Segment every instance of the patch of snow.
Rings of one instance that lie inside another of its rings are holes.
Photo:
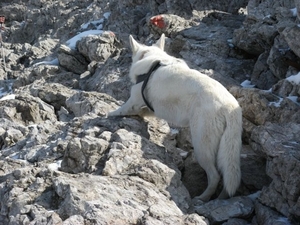
[[[179,130],[175,128],[170,128],[170,134],[175,135],[177,135],[179,132]]]
[[[111,14],[111,12],[107,12],[102,15],[105,17],[103,18],[108,19]]]
[[[227,39],[227,43],[229,47],[233,48],[234,46],[232,39]]]
[[[290,76],[291,77],[286,78],[287,81],[288,79],[288,81],[297,85],[300,85],[300,71],[298,74]]]
[[[247,196],[248,197],[253,201],[255,201],[259,196],[261,192],[262,191],[258,191],[254,193]]]
[[[272,93],[272,88],[271,88],[267,90],[262,90],[267,93]]]
[[[279,98],[279,101],[277,102],[269,102],[269,106],[281,107],[280,106],[280,105],[283,100],[283,98]]]
[[[283,98],[279,98],[279,101],[275,102],[269,102],[269,106],[271,106],[280,107],[281,103],[283,100]],[[287,96],[289,97],[285,97],[287,98],[294,102],[295,103],[299,105],[300,105],[300,103],[297,101],[298,97],[299,96]]]
[[[16,153],[12,155],[11,154],[10,158],[15,159],[20,159],[19,153]]]
[[[103,33],[103,31],[101,30],[87,30],[89,31],[85,31],[81,33],[80,33],[67,41],[66,40],[66,44],[72,49],[75,49],[76,47],[76,45],[77,41],[81,40],[84,37],[90,35],[98,35]]]
[[[293,8],[289,10],[291,11],[293,17],[296,17],[297,15],[297,8]]]
[[[291,225],[290,220],[289,222],[288,218],[284,217],[280,217],[275,221],[277,222],[281,222],[286,225]]]
[[[289,148],[294,148],[296,145],[297,147],[300,146],[300,142],[294,141],[290,141],[282,143],[283,146]]]
[[[97,30],[102,30],[103,28],[103,24],[100,24],[97,26]]]
[[[59,160],[53,163],[49,164],[48,165],[48,169],[55,171],[59,171],[58,170],[61,166],[61,164],[62,160]]]
[[[8,95],[3,96],[5,97],[0,98],[0,101],[9,100],[15,99],[15,95],[14,94],[10,94]],[[1,92],[0,95],[1,97]]]
[[[39,62],[33,65],[34,66],[43,65],[47,64],[48,65],[59,65],[59,63],[58,58],[56,58],[50,61],[45,61]]]
[[[178,150],[181,157],[185,159],[188,155],[188,152],[183,150],[179,148],[176,149]]]
[[[289,46],[288,48],[280,48],[278,49],[281,54],[285,54],[286,52],[290,50]]]
[[[287,98],[289,99],[298,105],[300,105],[300,103],[297,101],[298,97],[299,96],[288,96]]]
[[[0,101],[3,100],[8,100],[6,99],[5,99],[7,95],[12,94],[13,90],[12,91],[13,80],[7,80],[5,81],[1,81],[0,86]],[[12,97],[11,95],[10,97]],[[7,98],[9,98],[8,96]]]
[[[240,85],[243,87],[248,88],[252,88],[256,86],[252,84],[251,85],[251,81],[247,80],[243,81]]]
[[[88,28],[89,25],[92,24],[96,27],[97,30],[102,30],[103,28],[103,23],[105,19],[108,19],[111,14],[110,12],[107,12],[103,14],[103,18],[96,20],[87,22],[87,23],[81,25],[81,29],[83,29],[83,30]]]

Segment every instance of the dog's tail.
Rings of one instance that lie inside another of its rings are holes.
[[[242,145],[241,137],[242,127],[242,111],[240,107],[237,107],[225,116],[226,118],[226,127],[224,132],[221,138],[217,158],[217,162],[219,170],[223,173],[223,184],[225,189],[230,197],[234,195],[236,191],[240,184],[241,177],[240,160],[240,153]]]

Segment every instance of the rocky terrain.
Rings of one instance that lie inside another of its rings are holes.
[[[0,224],[48,225],[137,224],[157,225],[162,224],[186,224],[267,225],[300,224],[300,24],[300,0],[212,0],[208,1],[184,0],[160,0],[152,1],[130,0],[62,0],[1,0],[0,5],[0,14],[6,17],[1,34],[0,95]],[[133,117],[107,118],[107,112],[116,109],[129,97],[130,82],[127,76],[132,58],[127,37],[131,34],[142,43],[149,45],[163,33],[167,36],[166,51],[170,54],[183,59],[192,67],[221,82],[238,100],[243,110],[243,148],[241,156],[242,183],[234,198],[223,200],[213,199],[207,203],[199,202],[196,197],[206,188],[206,175],[194,159],[188,131],[173,127],[160,119]]]

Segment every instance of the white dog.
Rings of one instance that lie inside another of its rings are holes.
[[[165,37],[164,33],[159,40],[153,46],[147,46],[140,44],[131,36],[129,37],[132,51],[132,64],[129,76],[134,84],[131,89],[131,95],[127,102],[118,109],[108,114],[110,116],[138,115],[147,107],[153,111],[154,115],[176,125],[190,128],[195,155],[200,165],[206,172],[208,179],[208,188],[198,197],[203,201],[208,201],[214,193],[220,180],[220,175],[218,171],[223,175],[223,190],[219,197],[222,198],[234,195],[239,186],[241,177],[240,166],[241,135],[242,129],[242,111],[236,99],[229,93],[225,87],[215,80],[195,70],[189,68],[185,62],[179,59],[173,57],[164,52]]]

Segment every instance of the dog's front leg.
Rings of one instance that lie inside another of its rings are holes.
[[[132,85],[130,97],[127,101],[126,103],[125,103],[118,109],[109,113],[108,116],[118,116],[133,115],[137,115],[140,113],[141,109],[145,104],[142,97],[141,92],[141,85],[140,83],[133,86]]]

